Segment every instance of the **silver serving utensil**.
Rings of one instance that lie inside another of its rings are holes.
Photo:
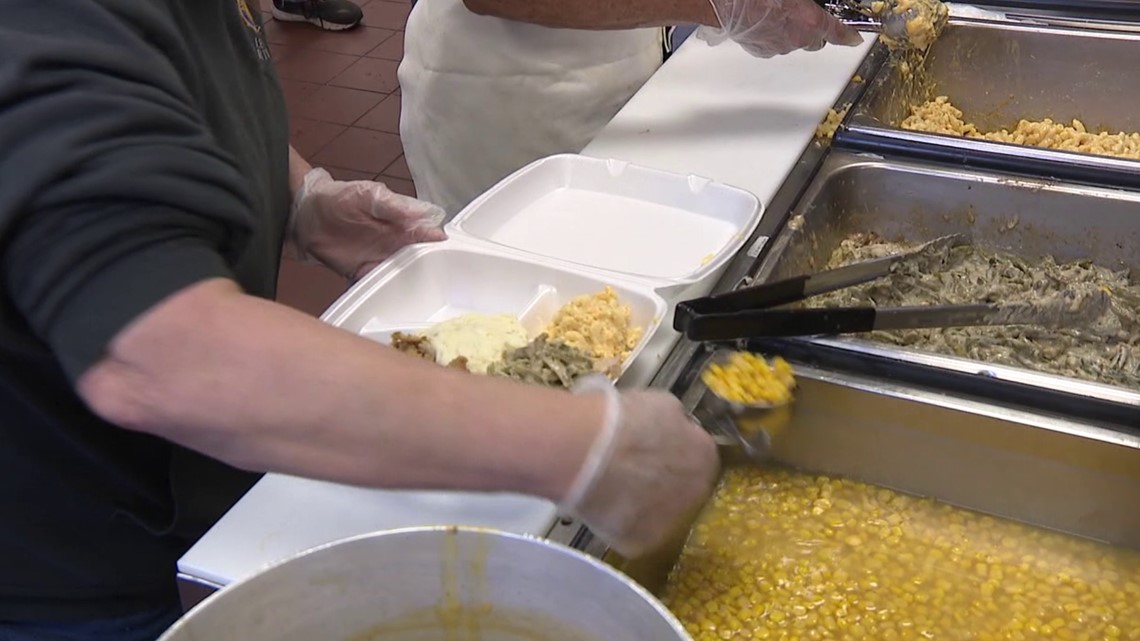
[[[941,31],[949,19],[949,11],[940,0],[886,0],[880,10],[881,30],[888,43],[900,48],[926,50]],[[924,21],[929,25],[929,29],[913,31],[909,28],[913,21]]]
[[[854,22],[843,13],[853,13],[877,23],[881,32],[891,46],[903,49],[926,49],[931,42],[924,36],[933,36],[940,32],[950,17],[948,9],[941,0],[822,0],[820,4],[846,22]],[[932,33],[914,39],[908,25],[913,21],[925,17],[932,26]]]

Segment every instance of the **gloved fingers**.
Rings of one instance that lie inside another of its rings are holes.
[[[760,26],[768,26],[778,23],[780,16],[784,11],[783,3],[787,0],[710,0],[716,16],[722,28],[726,33],[728,37],[735,40],[738,35]]]
[[[723,29],[719,29],[706,26],[701,26],[693,33],[698,39],[705,42],[711,46],[716,46],[728,40],[727,32]]]
[[[864,41],[863,36],[858,30],[851,26],[846,24],[832,16],[828,15],[829,20],[829,24],[823,38],[827,43],[841,46],[852,47],[861,45]]]
[[[598,434],[577,478],[560,505],[564,513],[579,518],[618,553],[630,559],[655,549],[684,527],[712,492],[719,464],[713,439],[689,418],[676,398],[660,391],[617,392],[609,381],[582,381],[576,393],[604,393],[607,399],[606,423]]]
[[[425,201],[395,193],[382,183],[373,181],[333,181],[330,176],[327,180],[316,174],[309,188],[302,187],[308,209],[319,210],[325,215],[346,219],[356,218],[376,220],[393,225],[401,229],[433,228],[441,226],[445,217],[444,209]],[[306,176],[306,182],[318,171],[327,176],[325,170],[314,170]]]
[[[788,52],[774,50],[767,46],[763,47],[748,45],[741,45],[745,51],[754,57],[765,59],[775,58],[778,55],[782,55]]]
[[[857,29],[831,16],[830,28],[825,35],[825,39],[828,43],[843,46],[852,47],[861,45],[864,41],[863,34]]]
[[[371,200],[369,215],[374,219],[384,221],[406,230],[439,228],[445,219],[445,212],[441,207],[426,201],[393,192],[384,183],[372,183]]]
[[[856,29],[837,20],[836,19],[834,28],[825,36],[825,40],[829,43],[841,46],[852,47],[861,45],[864,41],[863,35]]]
[[[806,45],[802,48],[806,51],[812,52],[821,50],[826,44],[825,39],[820,39],[810,45]]]
[[[826,43],[853,46],[862,43],[862,37],[858,31],[839,20],[811,0],[711,0],[726,37],[737,42],[752,55],[764,58],[790,53],[800,49],[814,51],[821,49]]]
[[[385,184],[371,181],[336,181],[325,169],[315,168],[308,172],[296,194],[289,227],[290,245],[301,259],[315,258],[347,278],[359,277],[406,245],[444,240],[447,236],[440,227],[445,217],[444,211],[436,205],[392,192]]]
[[[698,27],[694,33],[697,38],[707,43],[711,46],[716,46],[729,39],[730,35],[728,29],[724,27],[725,21],[721,14],[724,9],[723,0],[708,0],[721,27],[717,28],[706,25]]]
[[[782,4],[783,10],[777,19],[773,19],[772,24],[764,26],[767,33],[765,39],[768,45],[780,54],[786,54],[798,50],[816,51],[823,47],[832,33],[843,33],[835,30],[851,29],[810,0],[785,0]],[[761,37],[758,32],[757,39]]]
[[[360,230],[361,238],[380,238],[379,242],[366,243],[359,249],[357,258],[349,263],[352,267],[351,273],[344,274],[350,281],[355,282],[366,275],[373,269],[405,246],[422,243],[438,242],[448,239],[446,234],[441,227],[418,227],[411,229],[404,229],[382,221],[369,221]],[[380,234],[376,234],[377,227],[384,228]],[[342,248],[341,253],[345,252],[348,248]]]
[[[447,239],[447,234],[441,227],[437,226],[431,227],[420,227],[410,230],[415,242],[439,242]]]
[[[807,40],[812,44],[821,39],[828,43],[847,46],[855,46],[862,43],[862,37],[857,30],[843,22],[815,3],[810,0],[792,0],[788,8],[791,13],[790,20],[792,24],[798,24],[803,38]],[[806,44],[801,47],[807,48]]]

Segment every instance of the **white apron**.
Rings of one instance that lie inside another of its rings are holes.
[[[507,175],[538,158],[557,153],[581,151],[663,62],[663,29],[653,28],[619,31],[597,31],[554,29],[470,13],[461,0],[419,0],[412,11],[406,28],[405,56],[398,70],[402,96],[401,134],[406,156],[419,197],[442,206],[451,218],[465,205]]]

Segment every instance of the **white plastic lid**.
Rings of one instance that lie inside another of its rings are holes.
[[[508,177],[470,204],[447,225],[449,235],[469,238],[522,252],[667,285],[695,282],[722,267],[742,246],[759,221],[762,212],[758,199],[749,192],[702,178],[649,169],[624,162],[566,154],[541,159]]]

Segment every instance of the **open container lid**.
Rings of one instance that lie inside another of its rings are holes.
[[[747,191],[695,176],[686,176],[633,165],[627,162],[566,154],[540,159],[509,176],[467,206],[445,227],[450,237],[477,241],[591,270],[604,271],[651,283],[656,287],[682,286],[701,281],[723,267],[741,248],[760,220],[762,209],[758,199]]]

